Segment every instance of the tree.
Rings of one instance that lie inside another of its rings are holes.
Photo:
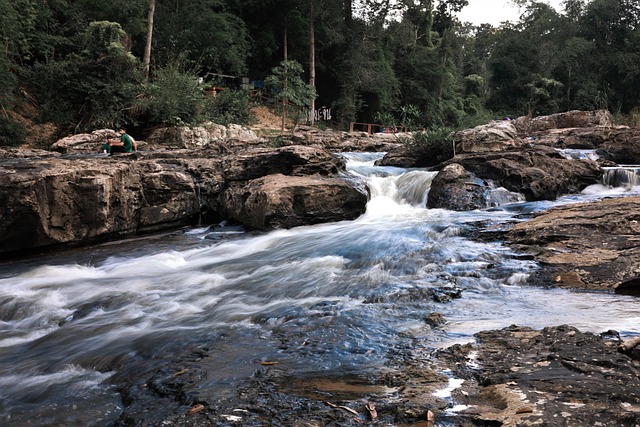
[[[265,82],[270,89],[276,94],[275,99],[276,105],[280,105],[283,100],[286,100],[284,107],[293,106],[295,112],[292,116],[295,123],[299,122],[301,118],[305,116],[305,111],[308,107],[311,99],[316,96],[315,88],[305,83],[301,76],[303,72],[302,66],[296,61],[288,60],[290,61],[282,61],[280,65],[273,68],[271,75],[266,78]]]
[[[85,31],[76,38],[80,50],[63,60],[33,66],[31,73],[31,82],[36,88],[44,114],[43,119],[55,121],[66,131],[88,131],[96,128],[115,127],[132,122],[131,107],[140,90],[140,62],[127,51],[121,43],[124,32],[118,23],[104,21],[91,23]]]
[[[147,34],[144,53],[143,61],[145,74],[145,78],[148,79],[149,77],[150,66],[151,56],[152,40],[153,30],[153,24],[155,12],[155,0],[149,0],[148,25]]]
[[[309,35],[310,40],[309,45],[309,84],[315,91],[315,26],[314,28],[315,13],[314,0],[310,0]],[[314,123],[315,113],[315,101],[316,97],[311,97],[309,120],[311,125],[315,124]]]

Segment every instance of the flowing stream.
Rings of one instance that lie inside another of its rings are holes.
[[[571,323],[583,331],[602,332],[613,329],[628,337],[640,333],[640,315],[636,298],[606,293],[573,292],[527,285],[529,274],[540,266],[499,243],[476,242],[463,237],[462,231],[479,223],[499,224],[512,219],[514,214],[548,208],[552,203],[522,203],[470,213],[423,208],[434,172],[372,166],[379,154],[347,154],[349,176],[365,178],[372,194],[366,213],[356,220],[251,235],[233,227],[200,228],[74,250],[0,265],[0,421],[7,425],[81,425],[106,425],[117,419],[124,406],[110,379],[130,360],[154,359],[190,345],[208,344],[215,357],[208,384],[210,393],[226,393],[255,371],[257,360],[281,360],[294,375],[327,370],[359,371],[381,366],[395,348],[406,346],[441,347],[470,340],[475,332],[516,324],[538,328]],[[434,312],[442,313],[447,323],[440,328],[430,328],[424,318]],[[592,189],[591,194],[571,196],[553,203],[568,203],[596,197],[603,189]],[[461,292],[461,298],[446,298]]]

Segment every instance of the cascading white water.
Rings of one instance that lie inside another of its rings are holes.
[[[582,293],[538,288],[527,283],[530,273],[540,267],[517,256],[501,244],[470,241],[462,236],[461,229],[481,221],[502,221],[512,216],[507,210],[456,212],[424,207],[433,172],[373,166],[379,154],[346,154],[349,172],[366,180],[372,195],[365,214],[356,220],[276,231],[256,236],[225,228],[203,228],[93,247],[26,261],[3,264],[0,273],[0,422],[19,425],[30,419],[46,419],[51,424],[89,424],[116,420],[123,404],[108,379],[130,360],[157,358],[192,342],[210,343],[218,362],[209,372],[211,389],[220,393],[254,372],[256,359],[281,359],[290,371],[299,375],[319,370],[368,369],[383,364],[391,347],[414,345],[436,347],[470,339],[474,332],[516,324],[537,327],[565,324],[596,332],[616,329],[626,336],[640,333],[637,299],[618,295]],[[446,303],[435,303],[429,292],[446,292],[461,288],[463,297]],[[425,315],[437,310],[449,321],[440,329],[433,329],[424,322]]]
[[[629,190],[640,187],[640,166],[634,166],[605,167],[604,169],[603,178],[603,184],[608,187],[613,188],[623,188],[628,191]]]

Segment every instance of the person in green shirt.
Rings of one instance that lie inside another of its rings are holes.
[[[119,152],[130,153],[137,150],[137,145],[133,139],[126,132],[125,128],[120,128],[117,133],[121,136],[119,139],[116,138],[108,140],[108,149],[106,143],[103,147],[103,151],[106,151],[110,154],[114,152]]]

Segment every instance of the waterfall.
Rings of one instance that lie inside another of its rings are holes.
[[[633,189],[635,187],[640,187],[640,166],[630,165],[627,166],[623,165],[616,167],[607,167],[603,168],[604,172],[602,179],[603,185],[610,188],[623,188],[628,191]]]
[[[567,159],[584,160],[597,160],[601,157],[596,153],[596,150],[590,149],[555,149],[562,157]]]

